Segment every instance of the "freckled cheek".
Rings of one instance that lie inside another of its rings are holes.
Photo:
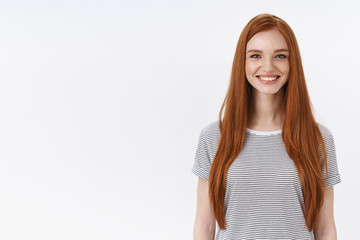
[[[258,68],[259,68],[259,64],[253,63],[247,63],[246,62],[245,67],[246,76],[250,76],[249,77],[255,74]]]
[[[278,62],[274,64],[274,67],[284,74],[285,74],[289,72],[289,63],[282,62]]]
[[[283,63],[281,64],[277,64],[276,67],[278,69],[284,74],[288,74],[289,70],[289,64],[287,63]]]

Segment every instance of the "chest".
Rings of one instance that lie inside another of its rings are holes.
[[[298,187],[300,183],[296,167],[292,159],[286,154],[285,147],[280,138],[271,139],[265,138],[261,138],[259,139],[250,139],[246,141],[241,152],[231,165],[227,174],[227,189],[230,190],[259,192],[259,194],[272,192],[274,194],[282,193],[284,192],[293,190]]]

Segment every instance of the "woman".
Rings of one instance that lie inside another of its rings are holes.
[[[333,214],[333,186],[341,181],[337,164],[334,141],[330,130],[315,120],[311,110],[311,104],[305,81],[300,54],[295,36],[288,24],[278,17],[268,14],[260,14],[249,21],[242,32],[238,42],[233,63],[230,85],[219,115],[219,120],[211,122],[202,129],[199,138],[192,172],[198,176],[197,208],[194,229],[194,239],[313,239],[336,239],[336,229]],[[224,108],[224,115],[221,119]]]

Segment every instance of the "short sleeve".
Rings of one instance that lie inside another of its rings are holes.
[[[203,178],[207,180],[209,180],[209,174],[211,166],[211,160],[208,142],[208,136],[205,130],[206,129],[202,129],[200,134],[198,138],[198,144],[196,150],[194,163],[192,168],[192,172],[196,175]]]
[[[335,185],[341,182],[340,173],[339,175],[338,166],[336,152],[334,139],[332,134],[329,129],[328,130],[325,126],[323,129],[323,136],[324,140],[327,159],[328,169],[328,176],[326,176],[326,171],[325,164],[322,164],[322,172],[324,184],[324,187],[330,187]]]

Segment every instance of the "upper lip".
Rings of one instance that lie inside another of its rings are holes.
[[[277,77],[281,75],[279,75],[256,75],[256,77]]]

